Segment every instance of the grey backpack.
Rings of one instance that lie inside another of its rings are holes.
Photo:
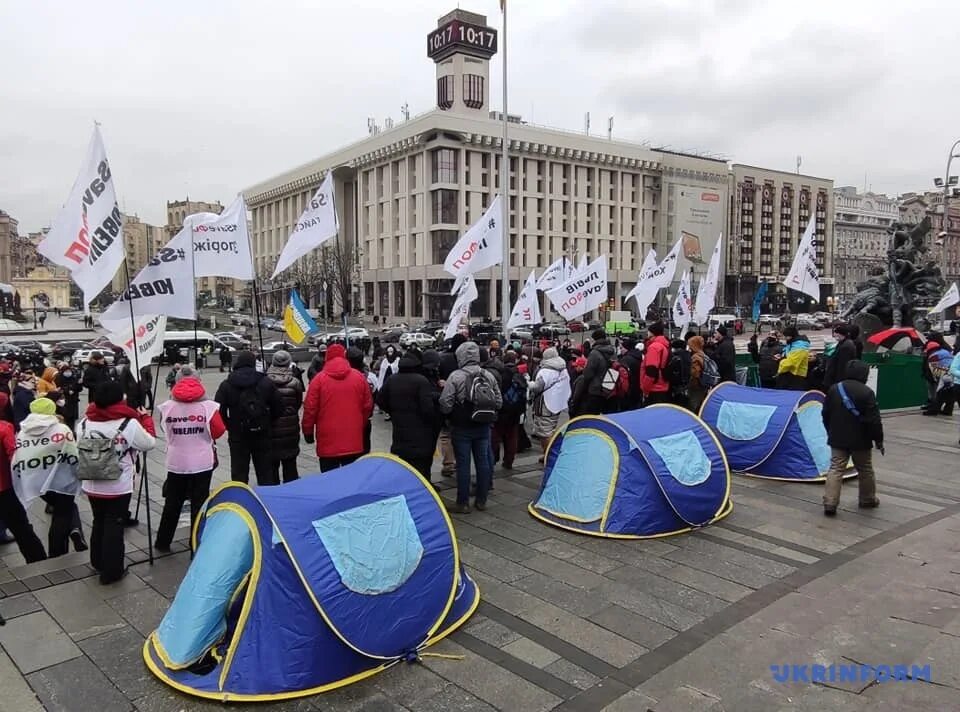
[[[86,426],[86,419],[81,426],[81,433],[77,443],[78,453],[77,478],[81,480],[106,481],[114,481],[119,479],[122,474],[121,458],[128,453],[129,449],[122,453],[118,453],[114,444],[115,437],[107,437],[99,433],[87,433]],[[131,420],[128,418],[123,420],[117,432],[118,436],[123,431]]]

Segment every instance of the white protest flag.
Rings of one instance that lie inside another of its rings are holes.
[[[131,364],[139,364],[141,368],[151,363],[152,359],[163,353],[165,331],[167,318],[165,314],[157,315],[144,315],[135,319],[133,329],[129,320],[129,307],[126,314],[121,318],[114,320],[101,315],[100,322],[107,331],[107,336],[110,341],[122,347],[129,357]],[[134,333],[136,337],[136,355],[134,351]],[[134,373],[135,378],[139,379],[139,373]]]
[[[673,307],[673,322],[680,328],[681,332],[685,329],[692,319],[692,311],[693,301],[691,295],[690,272],[684,271]]]
[[[338,220],[334,200],[333,170],[328,170],[326,176],[307,207],[299,218],[280,255],[272,277],[274,279],[297,260],[336,235],[339,229]]]
[[[814,216],[811,215],[808,225],[801,239],[793,263],[784,281],[785,287],[807,294],[816,301],[820,301],[820,279],[816,261],[816,255],[814,231]]]
[[[185,228],[192,229],[194,269],[196,277],[222,276],[245,280],[255,279],[248,235],[246,206],[242,195],[238,195],[235,201],[219,215],[211,213],[199,213],[188,216],[184,221]]]
[[[699,283],[693,315],[693,321],[701,325],[706,324],[710,311],[714,308],[719,281],[721,255],[722,233],[716,244],[706,273]]]
[[[501,207],[501,199],[498,195],[483,214],[478,222],[471,226],[449,252],[444,264],[444,270],[453,275],[455,282],[451,294],[458,292],[464,278],[481,270],[501,263],[503,255],[503,231],[501,223],[502,212]]]
[[[587,265],[585,269],[576,273],[573,277],[562,285],[546,293],[554,308],[563,319],[569,320],[582,315],[598,307],[607,300],[607,255],[602,255],[593,262]]]
[[[566,281],[567,277],[567,261],[565,257],[561,257],[550,265],[536,283],[536,288],[543,291],[551,289]]]
[[[585,252],[580,258],[579,262],[576,268],[575,273],[579,273],[585,271],[589,264],[589,260],[588,256]]]
[[[670,286],[673,280],[678,263],[682,248],[682,241],[679,239],[670,251],[659,264],[653,278],[653,282],[660,288],[666,288]]]
[[[942,299],[933,307],[928,311],[931,313],[943,312],[950,307],[960,302],[960,293],[956,282],[954,282],[944,295]]]
[[[647,309],[654,299],[659,288],[654,282],[653,278],[657,270],[656,251],[650,248],[638,274],[636,286],[629,292],[624,301],[635,298],[638,311],[641,315],[645,314]]]
[[[183,228],[167,245],[160,249],[145,267],[132,279],[128,289],[104,312],[101,318],[101,322],[116,322],[123,319],[130,321],[130,302],[133,306],[133,318],[159,314],[187,319],[195,319],[195,284],[190,263],[190,228]]]
[[[450,339],[458,330],[463,319],[469,317],[470,304],[477,298],[478,294],[475,282],[471,274],[467,274],[462,279],[460,287],[457,293],[457,297],[451,310],[450,319],[444,333],[445,339]]]
[[[44,239],[37,246],[38,252],[56,264],[69,270],[73,280],[83,292],[84,305],[89,304],[112,279],[123,262],[122,218],[116,199],[115,187],[99,129],[96,125],[79,174],[67,200]]]
[[[533,325],[542,323],[542,317],[538,300],[535,274],[532,270],[519,294],[506,326],[507,331],[519,325]]]

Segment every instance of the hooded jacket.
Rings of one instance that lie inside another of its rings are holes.
[[[220,413],[228,433],[228,441],[241,440],[252,436],[243,429],[243,415],[240,411],[241,395],[246,389],[256,389],[257,395],[265,405],[269,412],[271,425],[275,423],[282,413],[282,404],[275,386],[265,373],[259,372],[254,366],[246,365],[237,368],[221,383],[215,396],[215,400],[219,405]]]
[[[317,457],[322,458],[333,458],[362,453],[364,449],[364,430],[373,410],[372,394],[364,376],[351,367],[345,356],[345,349],[340,345],[336,344],[329,347],[323,369],[310,383],[306,394],[301,427],[304,434],[315,437]]]
[[[569,373],[564,360],[559,355],[545,357],[542,362],[535,378],[530,384],[529,393],[534,399],[533,409],[535,414],[542,413],[544,409],[552,415],[557,415],[566,409],[571,393],[571,387]],[[547,349],[544,356],[552,350],[555,355],[556,349]]]
[[[47,367],[43,372],[42,377],[37,380],[37,392],[38,396],[45,396],[47,393],[58,390],[55,380],[58,373],[57,369],[53,367]]]
[[[54,415],[31,413],[24,419],[16,439],[16,449],[12,463],[12,483],[17,494],[25,506],[29,505],[33,500],[49,491],[73,496],[80,492],[80,484],[76,477],[77,455],[77,444],[73,432]]]
[[[642,397],[642,392],[640,388],[640,377],[643,358],[643,352],[635,346],[626,351],[619,359],[620,364],[628,370],[629,374],[629,390],[626,399],[627,410],[635,408],[640,404]]]
[[[853,360],[848,363],[844,380],[832,386],[828,391],[822,414],[823,421],[828,435],[828,444],[832,447],[853,451],[870,450],[875,442],[878,447],[882,445],[884,439],[882,421],[874,392],[866,384],[870,369],[867,364],[858,360]],[[859,414],[855,415],[845,404],[840,391],[841,385],[847,397]]]
[[[212,470],[215,465],[215,450],[214,441],[222,436],[226,430],[217,403],[208,399],[201,381],[194,377],[186,377],[177,382],[171,392],[172,399],[157,406],[161,416],[161,426],[166,433],[167,442],[166,453],[166,467],[168,472],[180,474],[195,474]]]
[[[283,460],[295,458],[299,455],[300,433],[300,411],[304,397],[304,387],[301,381],[292,373],[290,368],[271,365],[267,370],[267,376],[276,387],[282,407],[282,414],[274,423],[271,433],[271,455],[274,460]]]
[[[16,444],[15,432],[12,423],[5,420],[0,420],[0,492],[4,492],[12,488],[11,471],[11,461],[14,455]],[[0,392],[0,399],[6,400],[6,394]]]
[[[386,349],[383,357],[380,363],[378,375],[378,384],[381,389],[383,386],[390,377],[398,373],[400,356],[398,350],[393,345],[389,345]]]
[[[456,407],[467,403],[470,385],[474,376],[480,374],[493,385],[495,400],[495,406],[498,411],[502,406],[502,397],[499,386],[499,380],[495,373],[480,368],[480,350],[476,342],[466,341],[457,348],[455,353],[458,365],[446,381],[439,399],[439,405],[442,413],[451,415],[451,425],[468,427],[474,425],[465,409]]]
[[[716,345],[714,355],[721,382],[736,381],[736,351],[733,338],[725,335]]]
[[[780,355],[782,350],[782,345],[775,339],[768,337],[761,345],[759,349],[759,356],[758,375],[762,381],[771,381],[775,379],[777,375],[779,365],[776,357]]]
[[[154,423],[152,417],[138,412],[121,402],[105,408],[99,408],[92,402],[88,407],[84,417],[77,423],[76,434],[78,442],[86,434],[94,434],[113,439],[115,448],[119,456],[122,473],[119,479],[111,481],[85,480],[80,483],[84,493],[91,497],[113,498],[132,493],[134,488],[135,465],[138,452],[152,450],[156,443]],[[126,425],[120,430],[126,420]]]
[[[12,394],[12,406],[15,429],[19,430],[20,426],[23,421],[30,413],[30,403],[37,397],[35,380],[32,378],[29,380],[19,380]]]
[[[838,344],[833,354],[827,359],[823,386],[824,390],[828,390],[833,384],[842,379],[846,371],[848,363],[857,358],[857,353],[856,344],[848,337],[844,337]]]
[[[603,390],[603,380],[604,376],[613,363],[615,356],[615,349],[606,338],[596,340],[593,344],[583,373],[583,377],[586,384],[586,395],[591,396],[605,398],[606,396]]]
[[[670,344],[664,335],[658,335],[651,338],[646,347],[640,377],[640,385],[643,393],[646,397],[652,393],[661,393],[670,391],[670,384],[666,376],[666,370],[670,357]]]
[[[421,372],[422,358],[418,351],[411,350],[399,359],[399,369],[397,374],[390,377],[378,395],[378,403],[381,409],[390,414],[393,433],[391,452],[403,458],[432,458],[436,443],[436,407],[431,384]]]

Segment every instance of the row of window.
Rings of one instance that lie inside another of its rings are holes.
[[[484,106],[484,93],[485,77],[466,73],[463,77],[463,101],[467,107],[479,109]],[[455,78],[452,74],[437,78],[437,104],[439,108],[447,110],[453,107],[455,100]]]

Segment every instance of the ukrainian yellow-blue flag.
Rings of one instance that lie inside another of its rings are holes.
[[[309,334],[318,330],[317,325],[307,311],[305,306],[296,290],[291,290],[290,301],[284,311],[284,330],[290,340],[297,344],[303,343]]]

